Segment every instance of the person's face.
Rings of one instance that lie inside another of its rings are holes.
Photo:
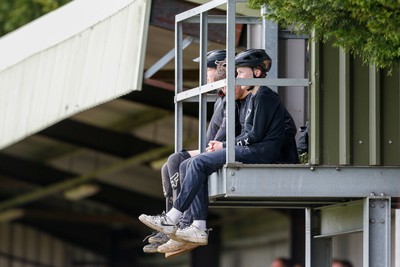
[[[248,91],[242,89],[240,85],[236,85],[235,88],[235,100],[244,98],[246,96],[246,92]],[[226,95],[226,87],[224,87],[220,90],[222,90],[225,95]]]
[[[216,68],[212,68],[208,67],[207,70],[207,83],[211,83],[214,82],[214,78],[216,70]]]
[[[332,267],[343,267],[343,265],[339,262],[333,262],[332,265]]]
[[[249,92],[245,89],[241,89],[243,88],[239,85],[238,84],[235,88],[235,100],[239,99],[243,99],[248,93]]]
[[[248,67],[237,67],[236,71],[237,73],[237,78],[253,78],[253,69]],[[242,86],[241,88],[245,90],[246,90],[251,86]]]

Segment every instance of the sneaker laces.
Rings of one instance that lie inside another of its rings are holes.
[[[150,216],[150,217],[154,218],[161,217],[166,217],[166,214],[164,210],[161,214],[158,214]]]
[[[158,232],[152,232],[152,233],[148,235],[144,238],[142,242],[144,242],[149,239],[149,238],[158,234]]]
[[[199,230],[207,232],[208,236],[210,234],[208,233],[214,229],[212,228],[208,228],[204,230],[194,225],[189,225],[191,226],[185,226],[187,227],[180,229],[182,230],[193,227],[199,229]]]
[[[164,210],[162,213],[157,215],[153,216],[154,217],[152,218],[161,217],[162,221],[162,225],[165,226],[175,226],[179,224],[179,222],[175,224],[171,223],[173,224],[166,223],[169,221],[173,222],[172,221],[167,215]]]

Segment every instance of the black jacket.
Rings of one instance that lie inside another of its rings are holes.
[[[225,96],[221,101],[217,101],[214,108],[214,113],[210,122],[206,137],[207,139],[207,145],[210,140],[222,141],[226,141],[226,101]],[[243,131],[245,122],[245,116],[249,105],[250,105],[252,94],[248,94],[245,98],[241,99],[235,101],[235,136],[237,136]],[[217,124],[222,121],[219,125]],[[213,136],[213,132],[215,135]]]
[[[285,109],[277,94],[267,87],[261,86],[256,93],[251,99],[251,104],[248,109],[244,130],[241,135],[236,138],[236,144],[240,146],[248,146],[255,156],[259,158],[261,163],[277,163],[281,161],[281,149],[285,139]]]
[[[282,105],[283,106],[284,116],[285,132],[284,130],[284,139],[280,152],[280,156],[276,163],[296,164],[299,163],[299,159],[297,149],[295,138],[295,136],[297,132],[297,128],[292,117],[285,107]],[[280,97],[274,92],[278,98]]]
[[[299,163],[299,160],[295,136],[297,132],[297,128],[292,117],[285,107],[285,116],[284,114],[285,122],[285,137],[284,142],[281,149],[281,157],[278,163],[282,163],[295,164]]]

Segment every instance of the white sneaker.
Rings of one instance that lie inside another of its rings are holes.
[[[143,247],[143,251],[146,253],[154,253],[158,252],[158,247],[162,244],[156,243],[151,243]]]
[[[146,225],[151,228],[158,231],[162,232],[166,234],[174,234],[178,228],[178,224],[174,224],[169,217],[168,217],[164,214],[153,216],[143,214],[139,216],[139,220]]]
[[[176,239],[194,243],[201,245],[207,245],[208,243],[208,235],[207,231],[201,229],[195,226],[192,225],[188,227],[183,229],[178,229],[175,234],[175,235],[170,237],[172,238],[176,237]]]
[[[159,246],[158,245],[157,251],[161,253],[168,253],[175,252],[181,250],[185,250],[194,249],[194,248],[199,246],[199,244],[189,243],[191,242],[180,241],[176,241],[172,239],[171,238],[168,242]]]

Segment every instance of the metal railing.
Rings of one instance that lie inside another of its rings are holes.
[[[271,75],[274,78],[262,79],[235,79],[235,36],[236,32],[235,28],[236,24],[264,24],[264,34],[268,31],[268,26],[265,26],[265,20],[256,17],[242,16],[236,16],[236,3],[247,1],[229,0],[214,0],[200,6],[176,15],[175,28],[175,150],[178,151],[182,149],[183,137],[183,101],[194,101],[195,97],[199,103],[199,142],[198,147],[200,151],[204,151],[206,146],[205,142],[207,105],[207,93],[224,86],[228,88],[226,96],[226,135],[226,164],[235,163],[235,152],[234,148],[235,144],[235,125],[234,111],[235,107],[234,90],[228,90],[238,85],[289,86],[309,86],[308,79],[275,78],[276,74]],[[206,60],[208,37],[208,24],[212,23],[219,24],[226,24],[227,78],[217,82],[206,84]],[[200,23],[200,62],[199,85],[198,87],[183,91],[183,23]],[[222,5],[226,5],[226,16],[207,15],[209,11]],[[273,55],[277,54],[278,35],[267,40],[264,36],[263,46],[267,46],[273,42]]]

